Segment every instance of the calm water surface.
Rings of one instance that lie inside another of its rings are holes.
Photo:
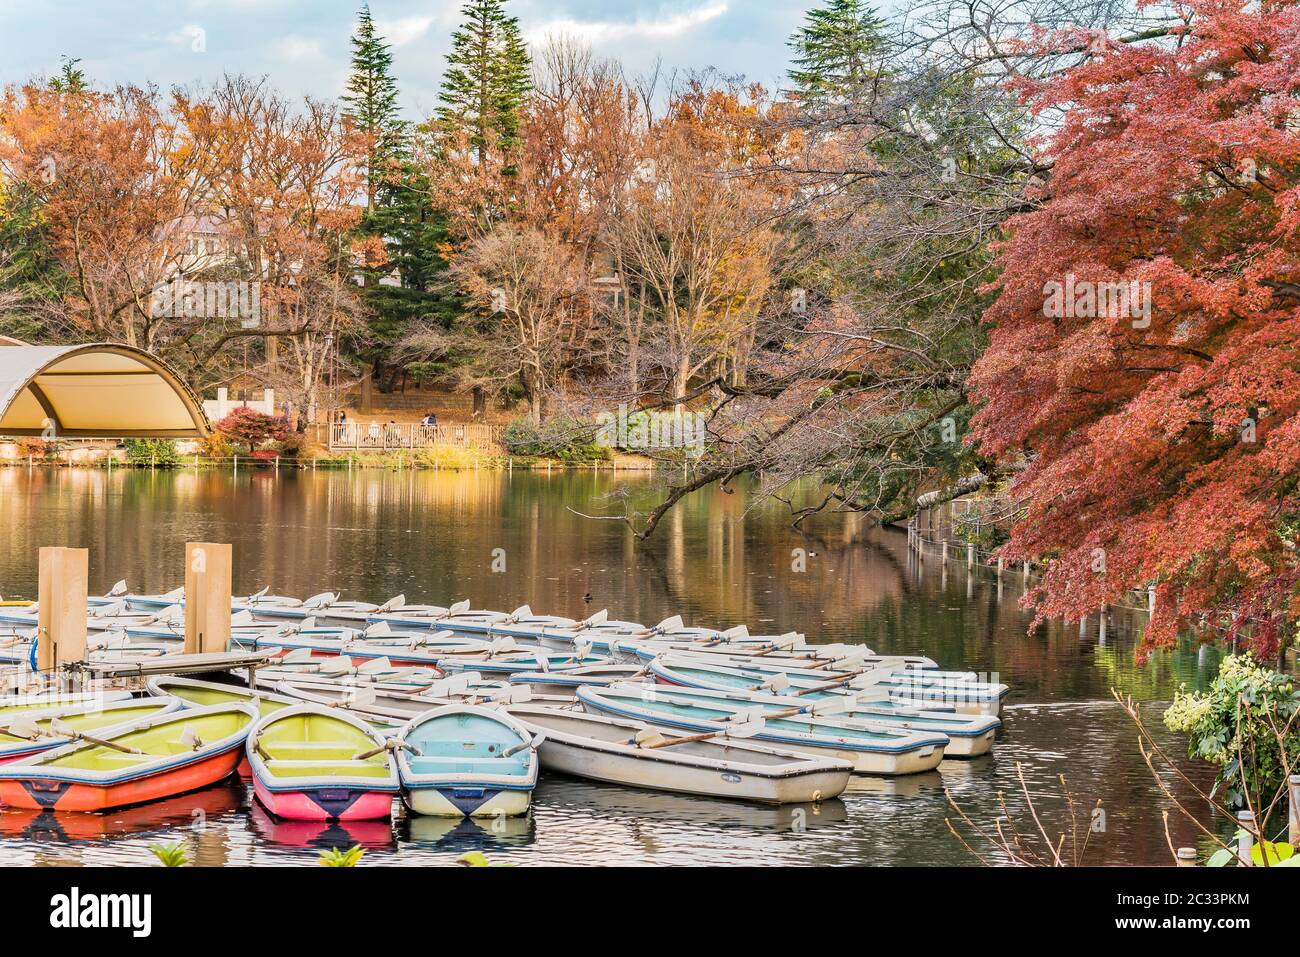
[[[342,827],[277,821],[235,784],[105,816],[0,811],[0,865],[154,863],[148,844],[185,841],[196,864],[286,864],[312,862],[320,848],[364,844],[372,864],[447,864],[469,849],[517,864],[972,864],[977,860],[949,830],[948,792],[975,824],[989,828],[1005,804],[1026,828],[1026,788],[1053,839],[1072,821],[1059,778],[1065,776],[1089,864],[1169,864],[1160,811],[1169,807],[1138,754],[1131,722],[1110,699],[1112,687],[1143,701],[1152,726],[1180,683],[1202,686],[1218,668],[1216,652],[1188,647],[1136,664],[1133,656],[1143,615],[1112,609],[1102,636],[1097,618],[1027,636],[1021,577],[914,558],[901,531],[875,529],[856,516],[822,516],[802,534],[791,529],[783,506],[757,502],[744,490],[699,492],[667,517],[651,542],[637,544],[623,524],[578,516],[653,499],[654,478],[636,473],[241,472],[52,470],[0,469],[0,595],[35,597],[38,546],[57,544],[89,547],[92,592],[125,577],[134,591],[161,592],[181,584],[183,544],[194,539],[234,543],[236,594],[261,589],[301,596],[326,590],[377,602],[402,592],[410,600],[508,609],[528,602],[535,611],[580,617],[605,607],[614,618],[651,622],[680,613],[688,624],[749,624],[752,631],[802,631],[818,641],[864,642],[879,652],[928,654],[944,667],[991,673],[1014,689],[1002,708],[1005,728],[989,758],[944,762],[936,772],[895,780],[856,778],[842,799],[806,807],[776,809],[641,792],[544,775],[528,818],[497,825],[415,818]],[[1197,844],[1197,833],[1171,814],[1175,845]],[[972,849],[989,862],[1000,856],[964,829]],[[1161,732],[1167,751],[1182,755],[1182,741]],[[1188,765],[1189,774],[1207,784],[1206,769]]]

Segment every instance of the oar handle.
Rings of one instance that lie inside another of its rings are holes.
[[[418,756],[422,753],[419,750],[405,742],[395,739],[387,739],[382,746],[353,756],[353,760],[364,760],[377,755],[387,750],[396,750],[403,749],[410,750]]]
[[[866,672],[864,669],[846,674],[839,678],[823,684],[796,691],[793,696],[802,696],[816,691],[827,690],[837,687]]]
[[[521,742],[503,752],[502,753],[502,757],[509,757],[521,751],[533,747],[533,741],[531,740]]]
[[[124,753],[135,754],[143,754],[141,750],[79,732],[75,732],[75,737],[95,745],[110,748]]]

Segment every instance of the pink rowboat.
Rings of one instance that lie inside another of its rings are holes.
[[[257,798],[276,817],[291,820],[371,820],[390,817],[393,799],[400,789],[393,752],[399,745],[395,739],[385,739],[362,720],[342,711],[311,703],[278,710],[262,718],[248,735],[247,752]]]

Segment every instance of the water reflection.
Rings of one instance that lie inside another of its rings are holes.
[[[1218,670],[1218,652],[1188,647],[1156,655],[1139,667],[1133,653],[1144,616],[1117,607],[1080,625],[1051,623],[1028,636],[1021,574],[917,558],[901,532],[877,529],[856,516],[822,515],[802,534],[791,529],[784,507],[706,489],[667,517],[652,542],[637,544],[621,523],[592,521],[573,514],[612,508],[611,492],[649,502],[655,480],[643,473],[333,472],[253,470],[239,473],[0,469],[0,522],[9,546],[0,551],[0,595],[35,596],[38,546],[57,543],[90,548],[91,589],[104,590],[121,577],[140,591],[162,591],[178,585],[185,540],[232,541],[236,590],[310,594],[330,587],[348,597],[441,601],[470,598],[477,606],[511,608],[528,602],[535,610],[579,616],[606,606],[614,617],[653,622],[678,612],[689,622],[803,631],[822,641],[863,641],[883,654],[925,653],[944,665],[993,674],[1013,687],[994,754],[978,762],[947,761],[934,773],[896,781],[858,779],[842,799],[796,814],[544,777],[531,815],[505,827],[407,818],[365,829],[300,827],[271,819],[237,786],[142,809],[73,823],[0,813],[0,862],[153,863],[147,844],[183,840],[207,863],[289,863],[313,859],[320,849],[362,843],[370,863],[451,863],[468,849],[514,863],[973,863],[945,822],[953,815],[945,789],[974,820],[989,824],[1001,811],[1001,793],[1014,814],[1024,810],[1026,788],[1051,828],[1070,824],[1059,775],[1084,808],[1102,801],[1106,829],[1092,836],[1088,858],[1095,863],[1168,863],[1160,814],[1167,806],[1138,755],[1130,722],[1109,698],[1112,687],[1146,702],[1152,723],[1181,681],[1200,687]],[[1195,844],[1196,833],[1172,816],[1175,843]],[[493,572],[493,549],[505,549],[505,572]],[[1166,734],[1168,752],[1182,754],[1183,744]],[[191,816],[198,807],[207,823],[198,831]]]

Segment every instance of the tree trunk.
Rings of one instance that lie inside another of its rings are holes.
[[[371,412],[372,404],[372,388],[371,373],[368,369],[363,375],[360,384],[360,398],[358,411],[367,414]]]

